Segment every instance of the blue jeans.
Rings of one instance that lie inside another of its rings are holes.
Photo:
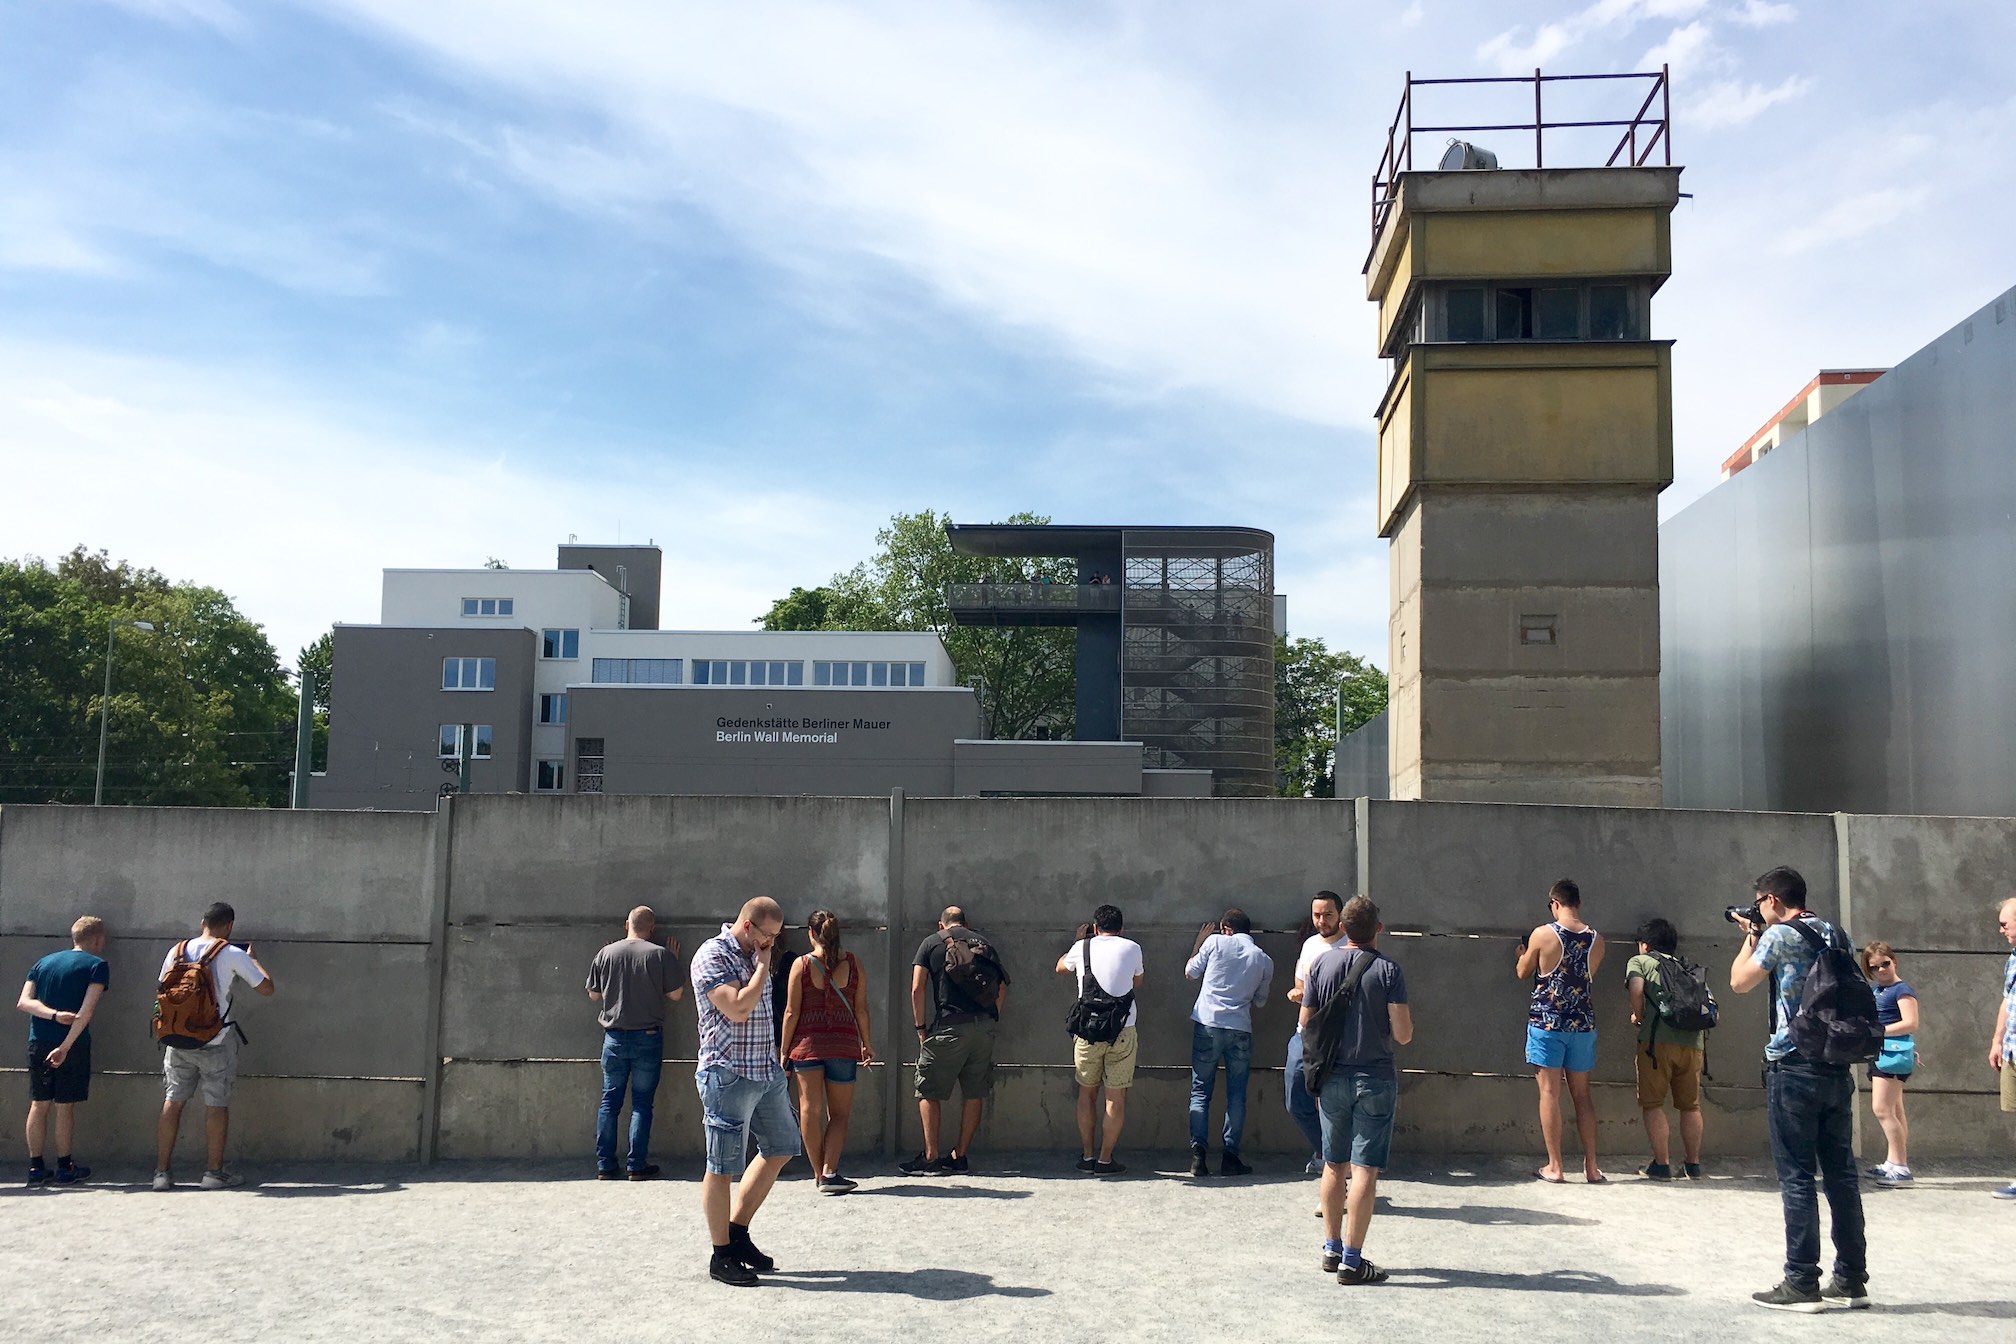
[[[648,1166],[647,1155],[653,1116],[653,1105],[663,1063],[663,1038],[660,1029],[637,1030],[606,1030],[602,1054],[603,1086],[596,1130],[596,1153],[598,1168],[607,1171],[616,1168],[617,1120],[626,1089],[631,1093],[627,1165],[632,1172]]]
[[[1317,1099],[1306,1090],[1302,1071],[1303,1041],[1298,1030],[1290,1035],[1288,1042],[1284,1091],[1288,1111],[1309,1144],[1313,1155],[1321,1152],[1322,1145],[1322,1127]]]
[[[1334,1066],[1326,1076],[1320,1098],[1324,1161],[1333,1165],[1353,1165],[1379,1171],[1388,1164],[1397,1105],[1397,1079],[1384,1071]]]
[[[1235,1155],[1241,1150],[1252,1050],[1252,1033],[1228,1028],[1208,1027],[1193,1021],[1189,1118],[1190,1141],[1193,1148],[1202,1148],[1207,1144],[1208,1116],[1219,1063],[1222,1059],[1226,1075],[1227,1099],[1223,1131],[1223,1152]]]
[[[695,1082],[701,1100],[706,1143],[706,1168],[709,1175],[739,1176],[747,1164],[746,1141],[752,1139],[761,1158],[788,1158],[802,1153],[799,1127],[787,1101],[788,1075],[781,1069],[767,1080],[746,1079],[723,1064],[698,1069]]]
[[[1835,1256],[1834,1275],[1849,1284],[1867,1283],[1865,1222],[1852,1139],[1855,1087],[1847,1067],[1820,1066],[1789,1060],[1767,1064],[1766,1079],[1769,1133],[1781,1191],[1786,1237],[1785,1278],[1802,1287],[1815,1287],[1819,1280],[1820,1233],[1814,1174],[1817,1167],[1829,1207]]]

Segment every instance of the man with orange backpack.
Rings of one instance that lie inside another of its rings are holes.
[[[201,935],[171,947],[160,971],[153,1033],[163,1047],[166,1099],[157,1126],[157,1162],[152,1187],[157,1193],[173,1189],[172,1160],[184,1104],[200,1087],[204,1102],[207,1160],[200,1188],[213,1191],[243,1185],[243,1178],[224,1170],[223,1159],[228,1129],[229,1103],[236,1076],[238,1045],[243,1038],[230,1013],[234,985],[241,980],[262,996],[272,996],[276,984],[247,946],[230,942],[236,911],[220,901],[203,912]]]

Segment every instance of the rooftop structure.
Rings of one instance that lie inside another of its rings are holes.
[[[1889,371],[1885,368],[1822,370],[1734,453],[1722,465],[1720,475],[1725,480],[1735,475],[1780,446],[1787,436],[1797,433],[1842,404]]]

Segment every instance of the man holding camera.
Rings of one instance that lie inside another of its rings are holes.
[[[1807,884],[1797,871],[1779,866],[1756,879],[1754,904],[1748,909],[1732,908],[1726,915],[1747,934],[1731,965],[1730,986],[1743,994],[1771,980],[1773,1032],[1764,1050],[1768,1124],[1783,1204],[1787,1250],[1784,1278],[1776,1287],[1751,1295],[1757,1304],[1773,1309],[1817,1314],[1829,1304],[1859,1309],[1869,1306],[1865,1226],[1852,1135],[1856,1090],[1849,1066],[1808,1059],[1793,1044],[1792,1021],[1800,1012],[1805,982],[1819,960],[1820,946],[1792,923],[1797,920],[1826,943],[1846,938],[1806,909]],[[1831,1279],[1820,1285],[1820,1233],[1814,1174],[1817,1166],[1828,1203],[1836,1258]]]

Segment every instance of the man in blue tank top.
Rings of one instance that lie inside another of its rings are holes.
[[[1548,1160],[1534,1175],[1553,1184],[1564,1182],[1561,1095],[1564,1079],[1573,1103],[1588,1183],[1605,1181],[1598,1167],[1596,1144],[1597,1122],[1588,1082],[1596,1057],[1596,1033],[1591,986],[1606,949],[1605,939],[1581,920],[1579,887],[1565,877],[1553,884],[1548,897],[1551,922],[1538,926],[1521,943],[1515,972],[1520,979],[1536,979],[1529,1010],[1525,1060],[1536,1068],[1539,1096],[1539,1115]]]

